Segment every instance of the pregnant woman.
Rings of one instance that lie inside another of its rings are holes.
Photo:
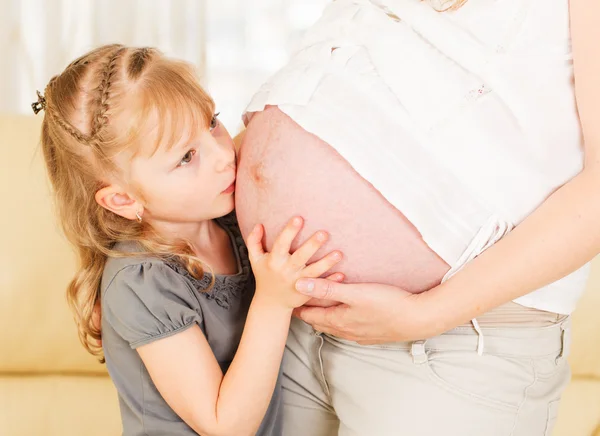
[[[284,361],[285,435],[550,435],[569,372],[566,360],[570,338],[570,315],[584,288],[590,259],[600,251],[600,64],[593,41],[599,41],[600,5],[593,0],[474,0],[440,4],[415,0],[336,0],[329,5],[320,21],[311,28],[291,61],[259,90],[246,110],[247,129],[240,153],[236,205],[241,229],[246,235],[256,222],[264,223],[267,237],[277,235],[289,216],[300,214],[306,223],[298,243],[318,228],[329,229],[332,238],[323,250],[336,246],[346,255],[338,267],[352,284],[328,284],[321,280],[299,281],[297,289],[315,297],[311,306],[300,308],[292,325]]]

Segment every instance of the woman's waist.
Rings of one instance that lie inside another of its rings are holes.
[[[527,307],[511,301],[493,309],[476,318],[477,322],[481,327],[498,328],[515,326],[530,327],[543,327],[553,325],[564,321],[568,315],[545,311],[534,308]],[[473,323],[469,322],[462,325],[461,327],[471,328]]]

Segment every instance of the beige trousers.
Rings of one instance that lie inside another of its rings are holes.
[[[314,331],[310,326],[296,319],[292,323],[284,360],[284,436],[324,436],[337,435],[384,436],[391,435],[414,436],[550,436],[555,421],[560,397],[570,378],[570,372],[566,359],[570,337],[570,318],[526,308],[510,303],[478,319],[483,340],[483,355],[477,355],[479,335],[471,325],[460,326],[442,335],[422,341],[365,346]]]

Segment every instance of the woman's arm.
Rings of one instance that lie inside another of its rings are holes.
[[[271,253],[265,253],[262,247],[263,232],[260,225],[248,236],[248,252],[256,280],[256,291],[248,313],[242,337],[233,361],[224,376],[203,332],[196,325],[172,336],[141,346],[137,350],[155,385],[169,406],[195,431],[205,436],[222,435],[255,435],[265,414],[276,384],[293,308],[305,303],[308,298],[296,292],[293,286],[299,277],[320,277],[341,260],[341,253],[335,251],[306,267],[309,260],[328,239],[326,232],[318,232],[290,256],[290,246],[302,227],[302,219],[296,218],[289,223],[276,240]],[[329,280],[343,280],[342,274],[333,274]]]
[[[297,311],[298,316],[322,330],[344,337],[365,342],[416,339],[441,333],[476,317],[497,306],[524,295],[561,278],[582,266],[600,252],[600,56],[596,45],[600,39],[600,3],[596,0],[571,0],[571,28],[574,63],[576,99],[582,126],[585,146],[585,164],[582,172],[552,195],[506,237],[487,250],[449,280],[427,292],[413,296],[389,292],[389,288],[378,285],[336,285],[318,282],[312,296],[341,300],[347,304],[332,308],[302,308]],[[390,319],[382,315],[390,307],[395,307],[395,316]],[[377,320],[378,326],[365,324],[361,319]],[[378,309],[375,301],[384,307]],[[386,319],[393,324],[384,325]]]

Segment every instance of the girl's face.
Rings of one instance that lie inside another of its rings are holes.
[[[144,221],[159,223],[177,224],[194,223],[225,215],[233,210],[236,172],[236,155],[233,141],[228,132],[214,115],[209,127],[200,129],[191,137],[187,134],[182,135],[185,139],[169,148],[160,146],[151,156],[138,156],[132,162],[130,178],[144,195]]]

